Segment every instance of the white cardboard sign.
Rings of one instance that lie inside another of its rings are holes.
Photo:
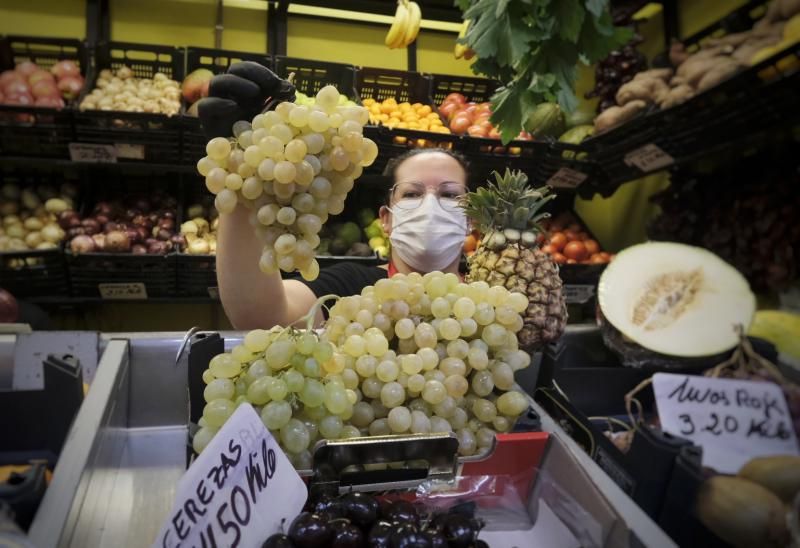
[[[250,404],[242,404],[234,413],[186,472],[179,482],[172,510],[153,544],[153,548],[201,547],[225,547],[258,548],[271,535],[279,531],[283,521],[285,531],[293,519],[301,512],[307,497],[306,486]]]
[[[774,383],[659,373],[652,376],[655,398],[662,429],[668,433],[688,439],[701,446],[703,450],[703,465],[714,469],[721,473],[737,473],[744,464],[754,457],[776,455],[799,455],[800,451],[782,389]]]

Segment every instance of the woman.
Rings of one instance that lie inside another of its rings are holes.
[[[227,315],[234,327],[242,330],[292,324],[307,313],[318,297],[328,294],[346,296],[360,293],[363,288],[395,273],[442,271],[457,273],[464,239],[467,232],[467,220],[459,202],[466,190],[467,168],[465,161],[458,155],[440,149],[417,149],[403,155],[390,164],[388,171],[393,182],[387,205],[380,207],[380,221],[392,244],[389,264],[381,267],[367,267],[351,263],[345,263],[323,269],[316,281],[308,282],[301,279],[282,280],[279,274],[266,275],[257,267],[263,245],[258,239],[248,221],[248,211],[240,204],[232,214],[221,216],[218,234],[217,267],[220,296]],[[324,320],[321,310],[315,319],[318,325]]]

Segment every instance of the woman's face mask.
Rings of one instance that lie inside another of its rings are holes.
[[[393,249],[404,262],[414,269],[421,272],[442,271],[457,260],[461,252],[467,231],[467,223],[464,211],[459,205],[459,199],[464,190],[461,184],[445,182],[438,187],[436,193],[429,192],[422,183],[400,183],[395,190],[395,200],[390,210],[392,214],[390,239]]]

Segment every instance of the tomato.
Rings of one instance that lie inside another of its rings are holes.
[[[455,115],[455,114],[460,107],[459,103],[451,102],[445,102],[439,109],[440,114],[446,118],[450,119],[449,118]]]
[[[551,237],[549,242],[557,251],[561,251],[567,243],[567,238],[564,233],[558,232],[554,232]]]
[[[556,264],[565,264],[567,260],[567,259],[563,254],[559,253],[556,253],[552,255],[553,259]]]
[[[574,231],[568,229],[563,232],[566,237],[568,241],[572,241],[579,240],[578,234]]]
[[[601,254],[597,253],[596,253],[592,255],[591,254],[590,261],[589,259],[590,264],[605,264],[608,262]]]
[[[478,124],[489,124],[491,127],[491,123],[489,120],[490,116],[487,114],[483,114],[476,112],[473,119],[473,123],[477,125]]]
[[[592,256],[596,254],[600,251],[598,242],[592,239],[588,239],[583,242],[588,254]]]
[[[472,125],[468,127],[467,132],[471,137],[476,137],[483,138],[487,137],[488,133],[487,129],[478,125]]]
[[[495,127],[493,127],[489,130],[488,137],[488,138],[495,139],[499,139],[501,138],[501,134],[499,130]]]
[[[582,260],[588,256],[587,251],[583,243],[579,241],[571,241],[567,243],[563,249],[563,254],[567,257],[574,260],[578,261]]]
[[[609,253],[605,252],[600,252],[599,255],[607,262],[611,260],[611,256]]]
[[[470,116],[471,120],[472,118],[473,120],[476,114],[477,105],[474,103],[466,103],[464,108],[462,112]]]
[[[463,95],[459,93],[453,92],[455,93],[451,93],[445,98],[445,102],[453,102],[462,103],[462,104],[466,102],[466,97]]]
[[[546,239],[545,235],[542,233],[538,233],[536,237],[536,243],[540,245],[544,243]]]
[[[555,247],[549,244],[545,245],[541,248],[543,252],[552,255],[558,252],[555,248]]]
[[[557,219],[551,222],[549,230],[553,233],[558,232],[564,230],[564,223]]]
[[[450,128],[453,133],[458,134],[462,134],[466,132],[471,125],[470,119],[466,116],[459,114],[453,118],[453,119],[450,123]]]

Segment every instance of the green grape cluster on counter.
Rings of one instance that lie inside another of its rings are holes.
[[[318,92],[312,105],[299,105],[289,102],[278,103],[275,110],[256,115],[251,122],[239,121],[232,128],[233,138],[218,137],[209,141],[206,148],[207,156],[198,161],[197,170],[204,176],[208,190],[216,195],[215,206],[220,213],[231,213],[240,202],[250,210],[250,222],[264,246],[259,265],[263,273],[291,272],[298,271],[307,280],[316,279],[320,270],[314,254],[320,242],[319,232],[330,215],[337,215],[343,211],[346,196],[365,167],[371,165],[379,154],[376,143],[363,136],[363,127],[369,119],[367,109],[354,105],[340,104],[340,95],[334,86],[325,86]]]
[[[360,295],[341,298],[330,308],[328,321],[321,331],[278,328],[251,331],[231,352],[214,356],[204,374],[206,404],[192,445],[199,454],[239,404],[250,402],[297,468],[310,468],[313,444],[319,440],[409,433],[456,432],[460,455],[471,455],[492,445],[496,432],[509,432],[518,416],[528,408],[528,397],[514,389],[514,372],[530,365],[530,355],[518,348],[516,333],[524,326],[521,314],[528,306],[527,296],[482,282],[462,283],[456,275],[438,273],[397,275],[365,288]]]

